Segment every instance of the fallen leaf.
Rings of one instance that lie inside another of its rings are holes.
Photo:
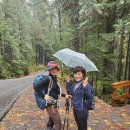
[[[126,118],[128,117],[128,115],[123,113],[124,114],[119,114],[122,116]]]
[[[130,122],[126,122],[126,125],[130,125]]]
[[[91,127],[88,127],[88,130],[92,130]]]
[[[106,120],[103,121],[107,124],[111,124],[110,121]]]

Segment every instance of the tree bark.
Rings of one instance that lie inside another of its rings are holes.
[[[60,43],[61,45],[62,41],[61,31],[62,33],[61,28],[61,11],[59,9],[58,13],[59,25],[59,36]]]
[[[79,30],[77,29],[79,25],[79,0],[72,0],[71,3],[71,23],[73,31],[72,34],[72,47],[74,50],[79,52],[80,45],[80,41]]]
[[[120,45],[119,56],[118,69],[118,73],[117,78],[119,82],[121,79],[122,72],[123,66],[122,62],[123,56],[123,44],[124,36],[124,32],[123,30],[121,34]]]
[[[128,80],[130,80],[130,33],[129,35],[129,41],[128,45],[129,43],[128,52]]]
[[[109,33],[107,34],[112,33],[114,32],[113,24],[114,25],[116,21],[116,16],[117,18],[116,13],[116,6],[114,10],[113,8],[113,10],[108,8],[108,13],[109,15],[106,19],[106,33]],[[110,72],[111,74],[113,72],[114,75],[114,67],[112,67],[116,65],[107,58],[105,58],[104,61],[104,66],[105,68],[104,73],[103,71],[105,77],[108,77]],[[107,51],[106,49],[106,55],[109,55],[114,53],[114,48],[115,50],[116,46],[114,43],[114,40],[109,42],[106,44]],[[114,0],[110,1],[110,2],[114,2],[112,1]]]
[[[130,49],[130,35],[129,33],[129,37],[127,49],[126,62],[125,69],[124,80],[128,79],[127,78],[127,73],[129,64],[129,60],[130,54],[129,55]],[[128,75],[128,77],[129,77],[129,76]]]

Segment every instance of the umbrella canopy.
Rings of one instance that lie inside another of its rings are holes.
[[[92,71],[98,71],[98,70],[94,63],[88,59],[85,55],[86,54],[79,53],[67,48],[63,49],[59,51],[52,55],[55,56],[57,58],[67,66],[71,67],[73,68],[77,66],[81,66],[85,68],[87,72]]]

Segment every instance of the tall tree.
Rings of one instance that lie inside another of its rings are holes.
[[[71,46],[74,50],[79,51],[80,47],[80,37],[78,28],[79,26],[79,0],[68,0],[70,1],[65,1],[63,5],[65,11],[66,9],[66,11],[70,10],[70,14],[69,14],[71,19],[72,33],[72,39],[71,37],[72,41],[72,42]]]

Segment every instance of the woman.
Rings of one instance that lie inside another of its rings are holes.
[[[87,124],[88,112],[87,105],[85,101],[86,100],[88,100],[90,96],[91,92],[92,90],[93,92],[93,89],[91,85],[90,84],[86,78],[85,80],[86,75],[86,71],[83,67],[79,66],[75,66],[77,67],[73,68],[74,78],[74,80],[71,85],[69,76],[66,77],[66,85],[67,93],[72,95],[72,103],[74,116],[76,123],[78,127],[78,130],[87,130]],[[89,92],[88,90],[89,88]]]
[[[49,117],[49,119],[47,125],[47,130],[61,130],[62,126],[61,121],[58,110],[57,109],[58,105],[57,101],[60,95],[64,97],[69,98],[69,95],[64,94],[62,93],[59,85],[57,81],[57,77],[59,69],[59,68],[56,62],[54,61],[50,61],[49,60],[47,69],[49,72],[49,76],[48,76],[42,80],[37,88],[36,92],[37,91],[46,101],[47,103],[46,109],[48,113]],[[48,90],[48,87],[51,82],[51,88],[52,89]],[[43,88],[44,86],[44,90]],[[49,90],[49,94],[48,92]]]

